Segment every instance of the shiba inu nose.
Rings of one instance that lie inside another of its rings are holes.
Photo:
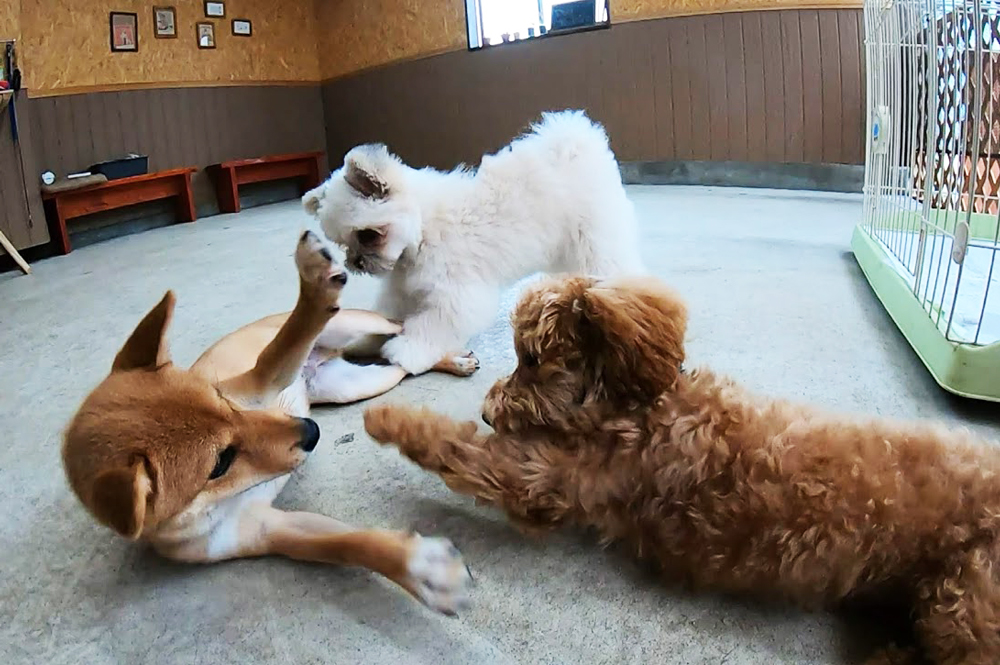
[[[316,422],[308,418],[299,419],[302,433],[302,437],[298,443],[299,447],[305,451],[310,452],[315,448],[319,441],[320,437],[320,429]]]

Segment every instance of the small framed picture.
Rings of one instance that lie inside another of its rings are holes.
[[[236,36],[246,36],[248,37],[252,35],[252,24],[250,20],[246,19],[232,19],[232,34]]]
[[[110,12],[110,43],[112,52],[134,52],[138,50],[137,14],[125,12]]]
[[[224,2],[205,0],[204,5],[205,16],[212,18],[221,18],[225,17],[225,7]]]
[[[176,9],[171,6],[154,6],[152,9],[153,13],[154,29],[154,36],[158,39],[168,39],[177,37],[176,20]]]
[[[212,49],[216,48],[214,29],[214,24],[210,22],[200,22],[196,24],[198,48],[203,49]]]

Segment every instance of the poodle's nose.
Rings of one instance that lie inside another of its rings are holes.
[[[481,417],[484,423],[488,426],[492,427],[492,423],[485,412],[482,412]]]

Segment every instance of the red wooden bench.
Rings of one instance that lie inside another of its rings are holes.
[[[197,170],[194,166],[123,178],[81,188],[42,194],[53,242],[64,255],[72,251],[66,223],[68,219],[145,202],[173,197],[177,197],[177,213],[179,221],[192,222],[197,219],[191,187],[191,174]]]
[[[229,161],[212,165],[207,168],[215,183],[220,211],[228,213],[235,213],[241,210],[238,189],[238,185],[289,178],[299,179],[300,191],[304,193],[320,184],[320,175],[322,152],[307,152]]]

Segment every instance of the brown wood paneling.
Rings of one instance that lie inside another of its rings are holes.
[[[33,191],[37,176],[37,160],[33,148],[40,135],[36,128],[38,119],[33,112],[32,102],[22,91],[15,100],[18,126],[20,154],[13,140],[9,107],[0,113],[0,228],[15,246],[20,249],[47,242],[49,237],[42,210],[40,197]]]
[[[187,166],[203,167],[224,160],[325,149],[326,138],[322,105],[322,93],[319,86],[248,86],[240,87],[148,89],[91,93],[30,99],[24,98],[19,108],[25,159],[27,199],[35,225],[29,227],[19,173],[9,139],[0,138],[0,198],[4,203],[0,216],[0,225],[19,249],[47,242],[48,235],[38,189],[38,173],[50,169],[61,175],[83,169],[94,163],[134,152],[149,155],[149,169],[155,171]],[[196,201],[208,206],[213,196],[206,176],[200,172],[195,179]],[[0,135],[9,136],[9,126],[0,119]]]
[[[842,160],[843,150],[843,118],[842,63],[844,59],[840,41],[840,26],[837,13],[817,12],[818,16],[821,57],[821,69],[823,76],[821,87],[822,95],[822,161],[827,162],[837,162]]]
[[[796,11],[780,12],[781,28],[778,37],[782,44],[783,82],[783,98],[785,107],[784,122],[784,143],[785,147],[784,162],[806,162],[804,147],[805,118],[804,113],[804,70],[806,65],[803,61],[800,12]],[[809,80],[809,86],[814,86],[817,81]]]
[[[803,82],[803,116],[806,122],[803,129],[803,161],[810,163],[824,162],[824,138],[823,127],[824,117],[828,114],[839,114],[838,108],[824,108],[824,91],[830,73],[823,66],[820,38],[819,12],[815,10],[803,10],[796,12],[799,17],[802,51]]]
[[[764,37],[762,32],[761,13],[748,15],[742,23],[743,30],[746,103],[747,135],[747,161],[756,162],[769,162],[767,138],[767,120]]]
[[[783,53],[784,40],[782,38],[782,15],[778,12],[762,12],[759,16],[763,54],[762,59],[764,67],[764,128],[766,148],[765,157],[760,161],[773,162],[786,161],[786,127],[785,123],[786,101],[786,77]]]
[[[718,46],[724,53],[725,66],[726,112],[728,119],[728,144],[724,149],[727,159],[738,161],[748,161],[748,138],[747,89],[746,52],[744,44],[744,25],[750,21],[753,15],[723,14],[722,18],[723,28],[723,43]]]
[[[610,29],[515,44],[473,52],[460,51],[372,70],[324,84],[322,92],[330,160],[338,166],[345,151],[362,142],[381,141],[412,164],[450,167],[460,162],[477,163],[482,154],[500,148],[544,110],[582,108],[605,125],[620,160],[735,160],[858,164],[863,161],[864,81],[859,9],[789,10],[668,18],[615,25]]]
[[[856,155],[862,155],[865,148],[864,132],[850,121],[853,109],[863,108],[863,96],[865,81],[863,62],[864,55],[863,28],[858,16],[847,13],[838,13],[838,23],[840,32],[842,60],[841,65],[844,120],[841,127],[842,133],[842,143],[845,159],[849,159]]]
[[[671,70],[670,87],[663,92],[670,100],[674,121],[673,128],[677,159],[688,160],[695,160],[696,150],[694,136],[694,130],[691,52],[691,38],[687,21],[679,20],[666,22],[663,38],[666,40]]]

